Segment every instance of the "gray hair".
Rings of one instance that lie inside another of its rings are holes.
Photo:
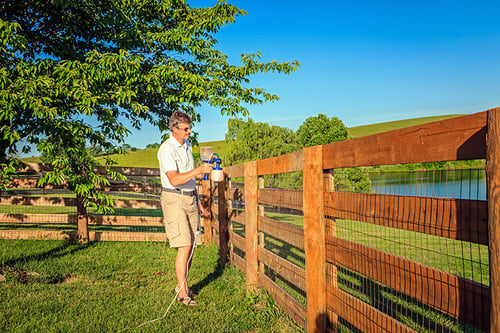
[[[192,120],[190,116],[184,112],[180,111],[176,111],[170,116],[169,121],[169,127],[171,131],[173,131],[173,127],[177,127],[181,123],[186,123],[191,124]]]

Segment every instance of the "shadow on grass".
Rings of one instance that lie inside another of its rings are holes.
[[[201,281],[195,284],[190,287],[195,293],[199,293],[202,289],[222,276],[225,266],[223,267],[221,264],[220,256],[217,261],[217,265],[215,267],[214,271],[213,271],[209,274]]]
[[[63,282],[70,277],[62,274],[58,274],[47,276],[41,276],[37,273],[27,271],[18,267],[29,262],[36,262],[48,259],[58,258],[70,255],[84,249],[94,246],[95,242],[86,244],[81,244],[73,240],[66,240],[61,245],[47,251],[20,257],[4,261],[0,265],[0,273],[8,278],[12,281],[24,284],[27,284],[31,282],[40,282],[50,284],[55,284]]]
[[[53,258],[60,258],[94,246],[95,246],[96,242],[90,242],[86,244],[81,244],[75,240],[66,240],[60,245],[54,248],[47,251],[41,252],[36,254],[32,254],[4,261],[2,266],[15,266],[19,264],[34,261],[40,261]]]

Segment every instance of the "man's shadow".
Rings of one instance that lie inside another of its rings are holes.
[[[90,242],[86,244],[81,244],[75,240],[66,240],[60,245],[56,247],[46,251],[39,253],[22,256],[4,261],[0,265],[1,266],[7,266],[14,267],[33,261],[40,261],[52,258],[58,258],[66,256],[88,248],[94,246],[96,242]]]
[[[222,276],[224,269],[225,271],[225,266],[221,265],[221,262],[220,255],[215,266],[215,269],[202,280],[198,282],[190,287],[193,291],[193,292],[198,293],[205,287]]]

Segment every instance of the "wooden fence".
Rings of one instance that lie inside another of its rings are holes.
[[[296,153],[225,168],[227,183],[219,183],[212,193],[212,228],[206,226],[221,249],[221,255],[246,272],[248,290],[261,286],[302,326],[310,332],[343,330],[369,332],[454,331],[483,331],[500,332],[500,282],[499,155],[500,109],[493,109],[485,112],[345,141],[308,148]],[[337,172],[346,168],[429,162],[471,160],[486,159],[487,200],[392,194],[338,192],[335,185]],[[264,188],[264,177],[271,175],[285,175],[294,172],[303,172],[303,190]],[[264,208],[269,205],[289,208],[303,213],[302,225],[295,225],[267,216]],[[449,256],[462,267],[451,268],[432,262]],[[244,187],[234,187],[235,180],[240,181],[244,177]],[[422,251],[419,259],[411,252]],[[402,246],[410,249],[408,253],[400,251]],[[229,239],[229,246],[225,248],[225,239]]]
[[[41,188],[37,186],[38,180],[50,169],[50,165],[36,164],[28,164],[17,172],[16,178],[9,186],[9,190],[1,194],[0,201],[0,238],[11,239],[79,239],[83,241],[166,241],[159,195],[161,191],[161,186],[159,178],[159,170],[152,168],[133,168],[115,167],[114,169],[127,177],[126,181],[110,181],[110,185],[103,189],[113,197],[114,201],[115,215],[109,215],[99,214],[96,209],[86,208],[81,204],[81,199],[70,192],[65,184],[60,186],[46,185]],[[97,171],[105,175],[105,168],[101,168]]]
[[[248,289],[253,292],[256,286],[262,287],[303,327],[312,332],[344,330],[370,332],[452,331],[483,331],[500,332],[500,293],[499,156],[500,108],[481,113],[316,147],[278,157],[225,168],[226,182],[204,181],[199,189],[205,206],[204,235],[206,243],[213,241],[220,247],[221,263],[231,262],[245,271]],[[158,169],[122,168],[117,170],[129,177],[129,182],[113,182],[107,190],[114,195],[116,214],[112,216],[101,215],[91,209],[85,210],[80,200],[64,190],[46,186],[42,189],[36,188],[36,181],[46,169],[39,165],[30,165],[20,173],[8,192],[0,197],[0,238],[30,238],[98,240],[165,241],[158,195],[161,190]],[[337,191],[338,171],[356,167],[475,159],[486,159],[487,201],[468,198],[449,198],[393,194],[359,193]],[[429,262],[429,256],[442,257],[449,254],[431,247],[435,243],[452,248],[460,244],[463,253],[451,255],[459,266],[472,266],[472,274],[441,267]],[[290,190],[265,187],[265,176],[302,173],[302,189]],[[424,246],[410,247],[415,242],[430,242],[430,250],[417,257],[396,251],[401,247],[422,251]],[[288,208],[296,215],[271,213],[266,207]],[[479,260],[468,258],[464,246],[473,246]],[[488,271],[486,281],[476,279],[477,268]],[[487,260],[483,257],[485,247]]]

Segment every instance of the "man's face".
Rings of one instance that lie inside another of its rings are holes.
[[[177,127],[174,126],[173,129],[173,134],[176,139],[181,141],[186,140],[189,138],[191,131],[191,125],[188,123],[179,123]]]

